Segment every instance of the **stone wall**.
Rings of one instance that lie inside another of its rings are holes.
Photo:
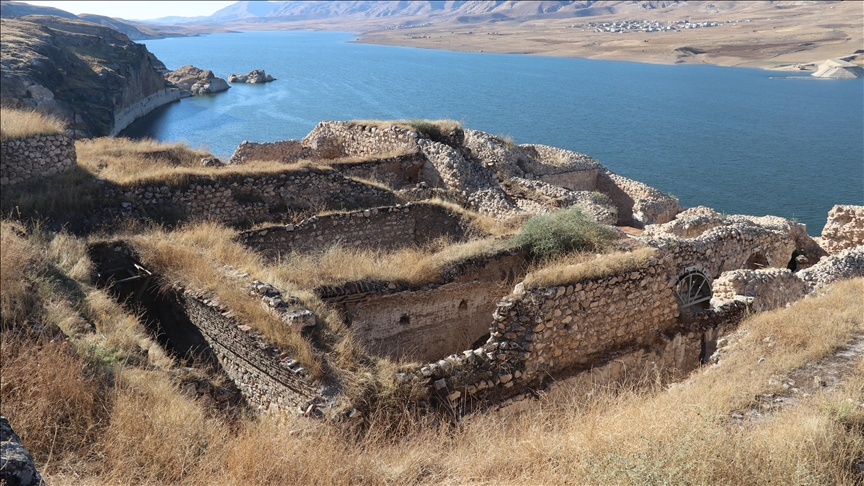
[[[841,279],[864,277],[864,244],[853,248],[846,249],[822,259],[816,264],[806,269],[796,272],[796,276],[805,282],[808,291],[812,291]]]
[[[788,269],[771,268],[755,270],[743,269],[724,273],[712,283],[713,298],[719,301],[733,300],[737,296],[742,296],[751,299],[749,303],[751,310],[758,312],[762,312],[784,307],[804,297],[807,291],[805,283]]]
[[[278,349],[265,341],[248,326],[237,321],[228,310],[199,293],[187,290],[182,292],[181,302],[190,320],[202,333],[226,374],[238,387],[250,405],[260,411],[280,410],[295,413],[305,410],[310,402],[320,401],[320,392],[307,380],[305,370]]]
[[[70,169],[78,163],[73,139],[64,135],[40,135],[18,140],[1,141],[0,146],[0,185],[14,184],[36,178],[54,175]]]
[[[745,268],[755,269],[773,267],[785,268],[796,250],[796,240],[786,231],[768,228],[746,221],[739,221],[727,225],[711,228],[695,238],[681,238],[670,235],[662,236],[648,236],[642,239],[651,246],[659,249],[670,257],[675,274],[679,276],[692,271],[700,272],[710,279],[719,277],[723,272]]]
[[[389,205],[395,202],[395,196],[390,191],[347,178],[333,170],[311,170],[302,168],[273,173],[187,176],[182,182],[175,182],[170,186],[157,182],[143,182],[135,186],[125,188],[122,195],[130,202],[123,203],[124,210],[136,210],[158,220],[215,220],[234,225],[239,225],[272,221],[283,221],[287,211],[302,211],[317,212],[327,209],[351,209]]]
[[[836,205],[829,212],[826,224],[822,231],[821,243],[823,248],[830,253],[835,253],[864,244],[864,206]]]
[[[355,157],[374,156],[387,153],[398,152],[417,152],[417,146],[416,139],[420,134],[392,125],[386,128],[380,128],[376,126],[366,126],[350,122],[322,121],[303,139],[302,145],[309,148],[316,159],[333,159],[343,157]]]
[[[488,341],[481,347],[464,351],[425,365],[413,373],[406,373],[401,379],[410,386],[426,386],[429,396],[470,408],[474,402],[493,402],[517,395],[539,385],[547,378],[567,374],[604,363],[622,351],[642,346],[665,346],[660,334],[676,332],[678,310],[671,283],[670,262],[664,258],[650,257],[615,275],[582,279],[554,287],[525,289],[522,284],[496,305]]]
[[[429,164],[422,152],[410,152],[391,157],[354,162],[348,161],[335,161],[329,166],[346,176],[376,181],[394,189],[400,189],[406,186],[412,186],[428,180],[422,175]],[[428,185],[435,186],[434,181]]]
[[[371,294],[365,299],[352,301],[343,305],[342,309],[355,337],[373,354],[417,361],[428,361],[470,348],[480,338],[489,333],[489,324],[497,303],[509,285],[523,276],[524,255],[507,251],[485,257],[477,257],[461,264],[444,283],[429,284],[417,289],[389,289]]]
[[[618,220],[619,224],[641,228],[650,224],[660,224],[669,222],[683,209],[676,199],[640,182],[617,175],[607,170],[598,173],[596,189],[608,195],[618,209]]]
[[[297,251],[319,250],[338,244],[349,247],[373,248],[390,250],[418,245],[423,245],[439,237],[450,237],[454,242],[464,241],[468,235],[480,235],[460,215],[436,204],[422,203],[408,203],[403,206],[383,207],[312,217],[296,225],[279,225],[240,233],[239,238],[243,243],[271,259],[278,259],[279,255]]]
[[[291,163],[296,162],[302,159],[307,159],[311,157],[311,151],[302,145],[301,141],[297,140],[291,140],[257,143],[243,140],[236,149],[229,161],[229,164],[239,165],[251,161],[277,161],[285,163]]]

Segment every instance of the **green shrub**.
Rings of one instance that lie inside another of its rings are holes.
[[[532,258],[543,260],[553,258],[577,251],[603,252],[611,243],[619,238],[619,234],[614,228],[594,221],[578,208],[574,207],[549,213],[540,214],[527,221],[522,231],[511,240],[512,245],[519,246],[528,251]]]

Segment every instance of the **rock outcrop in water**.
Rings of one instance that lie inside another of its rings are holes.
[[[214,75],[212,71],[200,69],[191,65],[186,65],[165,74],[165,80],[194,95],[209,94],[228,90],[230,87],[224,79]]]
[[[34,109],[63,119],[75,137],[115,135],[136,119],[169,102],[179,99],[183,94],[181,90],[168,86],[145,46],[131,41],[127,36],[112,29],[91,23],[52,16],[33,15],[10,19],[2,19],[2,83],[0,95],[5,106]]]
[[[264,70],[253,70],[244,75],[234,74],[230,74],[228,77],[228,82],[233,83],[238,83],[259,84],[277,80],[270,75],[266,74]]]

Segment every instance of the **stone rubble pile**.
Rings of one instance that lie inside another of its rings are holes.
[[[796,276],[805,282],[809,292],[839,280],[864,276],[864,244],[854,248],[850,248],[821,259],[818,263],[806,269],[797,272]]]

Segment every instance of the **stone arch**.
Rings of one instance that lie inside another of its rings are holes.
[[[741,269],[757,270],[767,268],[771,265],[767,257],[762,251],[762,250],[758,248],[754,249],[750,256],[741,264]]]
[[[693,267],[687,267],[683,274],[678,277],[672,289],[679,307],[683,311],[694,312],[698,312],[709,308],[712,295],[711,282],[710,276]]]

